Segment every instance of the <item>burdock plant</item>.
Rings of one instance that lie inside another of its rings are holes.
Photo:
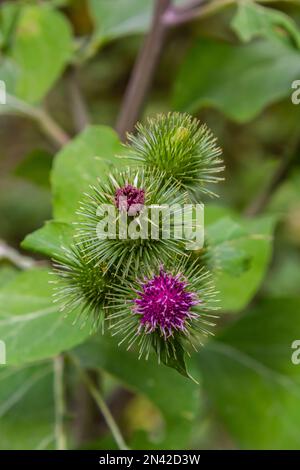
[[[151,169],[158,169],[164,171],[166,175],[176,180],[183,188],[191,191],[202,192],[212,196],[216,195],[211,187],[211,183],[217,183],[222,179],[219,175],[224,169],[221,157],[222,150],[217,146],[216,139],[205,124],[199,125],[198,120],[189,115],[175,112],[164,115],[159,115],[155,118],[149,118],[145,125],[140,123],[136,127],[137,133],[128,135],[129,141],[128,152],[129,158]]]
[[[108,180],[104,182],[100,180],[92,187],[90,192],[81,203],[78,213],[80,217],[77,234],[78,245],[84,245],[83,249],[90,260],[97,265],[103,265],[114,274],[128,275],[132,269],[137,274],[145,268],[165,260],[171,259],[182,252],[181,246],[183,238],[170,238],[163,231],[164,225],[162,219],[164,212],[158,213],[159,207],[175,207],[175,212],[167,223],[167,228],[174,232],[177,224],[176,210],[181,213],[180,209],[187,201],[187,194],[181,192],[178,183],[157,170],[150,171],[148,170],[130,168],[124,171],[108,174]],[[153,214],[157,214],[156,218]]]
[[[93,330],[104,326],[104,315],[103,306],[107,289],[109,278],[105,271],[104,267],[93,261],[87,258],[84,244],[77,245],[75,244],[64,250],[64,257],[54,261],[54,273],[58,276],[53,280],[54,288],[54,301],[59,303],[61,311],[67,313],[78,308],[78,314],[74,323],[80,323],[82,327],[86,323],[87,316],[92,317]]]
[[[217,308],[216,294],[211,274],[187,257],[174,260],[171,266],[159,265],[141,279],[135,278],[128,278],[124,283],[114,283],[110,292],[107,297],[108,302],[106,307],[112,332],[120,337],[120,344],[126,342],[129,348],[136,345],[140,358],[144,355],[147,359],[153,349],[157,353],[158,361],[172,366],[183,374],[187,375],[184,363],[184,351],[196,350],[202,342],[211,332],[216,316],[213,311]]]
[[[78,212],[79,217],[73,246],[68,249],[64,260],[56,263],[55,270],[58,275],[56,295],[65,311],[80,307],[81,314],[94,315],[94,325],[102,324],[102,332],[119,336],[119,343],[136,350],[138,355],[148,358],[152,352],[157,355],[159,361],[187,375],[184,355],[204,343],[214,324],[217,301],[212,277],[201,258],[187,249],[189,240],[183,226],[182,207],[192,199],[200,204],[199,194],[215,195],[210,185],[221,180],[219,174],[223,168],[220,150],[212,133],[188,114],[170,113],[148,120],[145,125],[138,124],[136,135],[130,135],[127,147],[127,156],[132,163],[129,168],[116,170],[98,180],[83,197]],[[175,207],[172,213],[155,215],[152,209],[171,207]],[[168,221],[168,231],[163,223]]]

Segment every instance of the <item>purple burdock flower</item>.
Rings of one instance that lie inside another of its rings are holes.
[[[191,311],[191,307],[201,302],[196,298],[196,294],[187,290],[188,284],[183,278],[181,274],[174,275],[166,273],[162,267],[159,274],[150,279],[146,279],[141,285],[141,290],[137,292],[139,297],[134,300],[134,313],[140,315],[140,322],[139,333],[144,328],[144,333],[152,333],[158,328],[166,339],[171,336],[175,331],[186,332],[186,321],[197,318],[197,314]]]
[[[134,216],[138,214],[142,209],[144,204],[145,198],[145,190],[137,188],[129,184],[125,186],[117,189],[115,193],[115,203],[117,208],[121,211],[127,212],[129,216]]]

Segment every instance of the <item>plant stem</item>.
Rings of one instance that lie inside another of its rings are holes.
[[[145,102],[146,96],[151,84],[155,70],[159,60],[165,39],[167,29],[162,20],[162,16],[169,6],[172,0],[156,0],[155,8],[151,27],[135,63],[132,74],[127,87],[116,126],[116,129],[121,139],[125,140],[127,132],[132,132]]]
[[[78,78],[78,70],[76,66],[71,66],[67,74],[68,89],[70,100],[70,104],[69,104],[76,132],[81,132],[90,122],[87,108],[80,89]]]
[[[99,420],[99,411],[96,403],[83,381],[81,381],[76,385],[72,399],[72,409],[76,411],[72,425],[72,428],[76,445],[80,447],[85,446],[88,442],[95,441],[100,438],[103,427],[106,431],[107,426],[103,417],[101,415],[102,421]],[[90,379],[100,387],[98,371],[86,369],[86,373],[89,375]]]
[[[163,16],[162,20],[166,27],[172,27],[177,26],[196,19],[201,15],[203,9],[203,5],[206,0],[195,0],[197,1],[192,1],[181,7],[178,7],[171,5],[169,7],[165,12]]]
[[[32,258],[27,256],[25,256],[20,253],[15,249],[9,246],[5,241],[1,240],[0,241],[0,259],[6,259],[8,260],[18,268],[23,270],[31,268],[36,265],[38,264],[38,262]]]
[[[69,142],[70,138],[66,133],[53,119],[45,110],[41,109],[37,109],[35,113],[35,117],[41,128],[45,133],[53,142],[58,148],[62,147]]]
[[[39,125],[46,135],[51,139],[55,146],[59,148],[67,144],[70,139],[68,135],[53,119],[44,109],[35,107],[15,97],[8,95],[7,98],[8,112],[19,113],[29,117],[35,120]]]
[[[205,2],[205,0],[198,0],[198,2],[195,1],[192,7],[185,6],[181,7],[171,7],[167,10],[163,16],[163,20],[164,24],[168,27],[174,27],[192,21],[205,18],[210,16],[220,11],[225,8],[239,3],[239,0],[217,0],[209,2]],[[262,4],[266,4],[280,2],[290,3],[299,5],[298,0],[254,0],[254,3]]]
[[[67,441],[64,428],[65,403],[64,390],[64,357],[61,355],[54,358],[54,389],[55,411],[55,426],[56,446],[57,450],[67,450]]]
[[[102,396],[100,392],[84,369],[82,368],[78,359],[72,355],[68,355],[74,365],[77,369],[82,379],[90,393],[94,399],[104,417],[107,424],[120,450],[129,450],[125,442],[120,430]]]

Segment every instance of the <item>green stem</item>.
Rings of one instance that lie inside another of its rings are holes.
[[[7,95],[7,105],[8,107],[7,112],[16,113],[22,114],[29,117],[37,122],[46,135],[50,138],[55,145],[59,148],[67,144],[70,138],[67,134],[53,119],[44,109],[32,106],[25,102],[11,95]]]
[[[65,146],[69,142],[70,138],[66,133],[53,119],[45,110],[41,109],[37,109],[35,114],[37,122],[39,123],[43,131],[51,138],[55,145],[59,148]]]
[[[77,369],[82,379],[85,384],[91,395],[94,399],[104,417],[107,424],[120,450],[129,450],[125,442],[120,430],[102,396],[100,392],[84,369],[82,368],[78,359],[72,355],[68,356],[74,365]]]
[[[55,409],[55,428],[56,446],[57,450],[67,450],[67,441],[65,433],[64,424],[65,407],[64,388],[64,356],[57,356],[54,360],[54,387]]]

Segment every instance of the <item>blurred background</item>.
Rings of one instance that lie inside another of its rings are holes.
[[[192,359],[190,366],[201,385],[197,387],[171,374],[167,385],[164,371],[151,364],[145,368],[128,354],[115,352],[107,339],[99,346],[96,341],[79,349],[89,370],[100,367],[102,388],[114,415],[132,448],[300,448],[300,368],[291,362],[291,343],[300,337],[300,166],[300,105],[292,103],[293,83],[300,78],[300,1],[209,0],[205,1],[103,0],[84,0],[20,1],[0,1],[0,78],[6,85],[6,104],[0,105],[0,218],[1,260],[0,285],[5,285],[30,255],[19,247],[26,234],[39,228],[52,217],[50,179],[52,163],[56,153],[89,124],[101,124],[117,129],[122,139],[134,120],[172,110],[189,112],[207,124],[218,138],[226,166],[225,179],[218,188],[219,199],[208,203],[205,222],[223,272],[216,274],[222,310],[216,339]],[[49,427],[53,416],[52,399],[45,397],[47,382],[33,385],[7,406],[7,400],[16,386],[29,380],[18,373],[10,383],[2,369],[0,399],[0,448],[53,448],[55,444]],[[80,386],[71,402],[69,414],[73,448],[111,448],[115,446],[104,423]],[[28,419],[32,419],[32,430],[24,427]],[[38,434],[50,437],[41,443]],[[138,77],[142,62],[144,78]],[[160,54],[151,55],[156,46]]]

